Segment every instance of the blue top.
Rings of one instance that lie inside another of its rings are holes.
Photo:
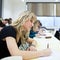
[[[35,37],[35,34],[39,33],[37,32],[39,31],[35,32],[31,29],[30,32],[29,37],[31,38]]]

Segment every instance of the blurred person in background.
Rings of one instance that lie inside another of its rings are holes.
[[[3,28],[4,27],[10,25],[12,23],[12,19],[10,18],[8,19],[4,19],[0,20],[0,32]]]
[[[35,37],[36,33],[37,35],[39,31],[41,26],[42,26],[42,23],[38,20],[37,19],[34,23],[34,26],[31,28],[29,36],[31,38]]]
[[[9,18],[8,24],[11,24],[12,22],[12,18]]]
[[[8,22],[7,19],[3,19],[5,20],[0,20],[0,32],[3,28],[4,27],[5,27]]]

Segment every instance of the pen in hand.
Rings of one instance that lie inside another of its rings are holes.
[[[47,45],[47,48],[49,48],[49,42]]]

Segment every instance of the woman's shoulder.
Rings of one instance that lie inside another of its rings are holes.
[[[16,29],[12,26],[6,26],[2,29],[5,30],[14,30]]]
[[[15,28],[12,26],[6,26],[3,28]]]
[[[13,26],[7,26],[3,28],[0,33],[0,37],[4,38],[8,36],[11,36],[15,38],[16,36],[16,31]]]
[[[8,26],[4,27],[1,31],[2,34],[3,32],[6,33],[16,33],[16,29],[12,26]]]

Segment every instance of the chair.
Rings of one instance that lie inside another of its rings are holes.
[[[60,40],[59,37],[60,34],[59,31],[56,31],[55,35],[54,36],[59,40]]]
[[[3,60],[23,60],[22,57],[23,56],[9,56],[11,57],[7,57],[0,59]]]

